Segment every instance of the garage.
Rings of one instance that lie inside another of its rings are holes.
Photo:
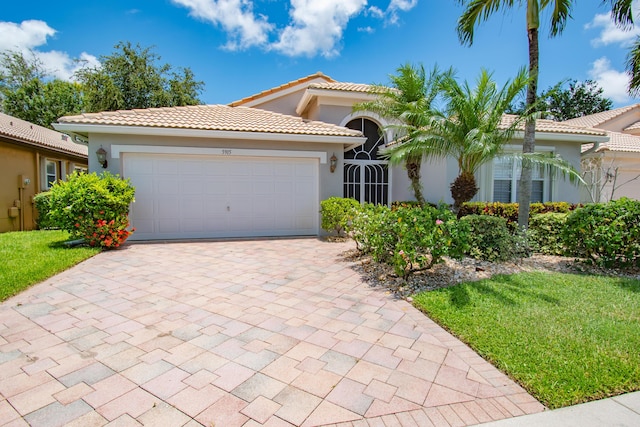
[[[147,153],[122,153],[123,176],[129,178],[136,189],[135,201],[130,212],[131,224],[137,229],[130,239],[142,240],[208,238],[253,237],[311,235],[318,235],[319,196],[318,191],[318,158],[275,157],[260,157],[224,155],[155,154]]]

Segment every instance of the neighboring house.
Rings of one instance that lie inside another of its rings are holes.
[[[412,198],[406,173],[401,167],[389,169],[386,161],[378,157],[378,149],[394,139],[394,134],[379,131],[388,124],[384,119],[365,112],[352,113],[353,104],[373,99],[370,85],[338,82],[319,72],[226,105],[161,108],[87,114],[60,118],[55,127],[61,131],[78,134],[89,141],[89,170],[103,170],[95,154],[100,148],[108,153],[107,169],[131,179],[136,189],[136,202],[132,205],[131,220],[137,231],[131,238],[152,239],[296,235],[319,235],[319,201],[332,196],[353,197],[363,202],[384,203]],[[582,129],[549,121],[538,123],[537,146],[539,150],[558,154],[579,168],[581,144],[598,143],[607,139],[603,131]],[[515,201],[516,165],[504,159],[484,167],[477,178],[481,188],[478,200]],[[458,174],[457,162],[451,160],[425,163],[422,170],[425,197],[431,202],[451,202],[449,186]],[[534,184],[536,201],[563,200],[578,202],[578,190],[563,180],[540,174]],[[522,150],[520,134],[507,149]]]
[[[69,136],[2,113],[0,113],[0,232],[26,230],[34,229],[36,214],[32,198],[39,192],[48,190],[55,181],[62,179],[75,170],[87,171],[87,146],[73,142]]]
[[[583,147],[582,161],[585,178],[590,184],[582,197],[584,202],[603,202],[624,197],[640,200],[640,103],[624,107],[573,119],[563,122],[572,126],[601,129],[605,131],[609,139],[598,144],[590,144]]]

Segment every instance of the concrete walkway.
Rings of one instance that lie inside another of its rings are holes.
[[[635,427],[640,426],[640,392],[634,392],[610,398],[545,412],[482,424],[482,427],[601,427],[605,426],[628,427]]]
[[[512,381],[405,301],[394,299],[382,290],[368,287],[341,254],[354,247],[352,242],[328,243],[313,239],[128,245],[117,251],[105,252],[0,304],[0,424],[7,426],[140,426],[320,426],[465,426],[543,411],[544,407]]]

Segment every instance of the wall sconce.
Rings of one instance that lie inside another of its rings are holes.
[[[334,173],[337,166],[337,160],[338,160],[335,154],[334,152],[330,159],[330,172],[333,173]]]
[[[98,163],[102,165],[102,168],[106,168],[108,167],[107,154],[106,150],[101,146],[96,152]]]

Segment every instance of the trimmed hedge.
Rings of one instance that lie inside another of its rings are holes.
[[[531,216],[527,233],[532,251],[546,255],[564,255],[568,254],[563,235],[569,213],[559,213],[551,212],[549,213],[537,214]]]
[[[470,246],[466,254],[473,258],[489,261],[506,261],[530,255],[525,239],[518,233],[514,234],[510,232],[506,219],[500,217],[485,215],[469,215],[459,219],[460,223],[468,223],[470,228],[469,243]]]
[[[42,192],[35,195],[34,198],[35,207],[38,213],[36,223],[38,229],[49,229],[58,228],[55,222],[51,219],[50,215],[51,205],[51,193],[47,191],[48,192]]]
[[[564,234],[565,240],[572,254],[584,258],[589,262],[606,267],[640,267],[640,201],[623,198],[618,200],[602,204],[590,204],[576,210],[568,216]]]
[[[518,224],[518,203],[482,202],[468,202],[463,204],[458,213],[458,218],[470,215],[487,215],[505,218],[509,224]],[[532,203],[530,206],[530,217],[537,214],[550,213],[567,213],[573,211],[581,205],[572,204],[565,202],[547,202],[545,203]]]

